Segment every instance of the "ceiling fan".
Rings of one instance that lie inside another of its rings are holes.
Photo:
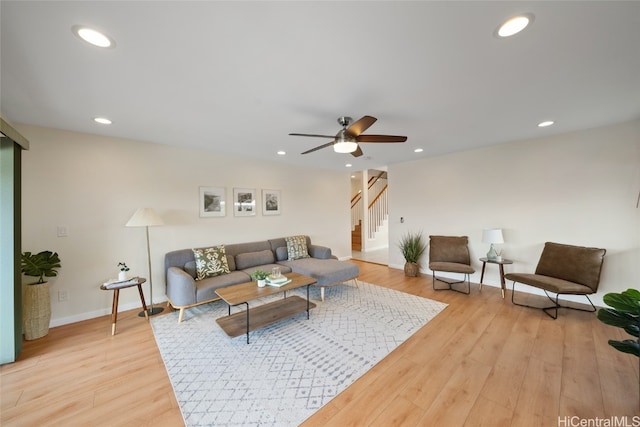
[[[401,143],[407,140],[407,136],[381,135],[364,135],[361,134],[377,121],[376,117],[368,116],[364,116],[355,122],[351,117],[342,116],[338,118],[338,122],[343,128],[334,136],[313,134],[291,133],[288,135],[295,136],[303,136],[312,137],[331,138],[334,140],[306,151],[300,154],[307,154],[329,146],[333,146],[335,152],[342,153],[351,153],[355,158],[364,155],[358,143]]]

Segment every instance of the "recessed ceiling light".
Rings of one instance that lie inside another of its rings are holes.
[[[352,167],[352,164],[348,163],[344,166],[348,168]]]
[[[286,154],[286,152],[282,150],[281,150],[276,153],[281,156],[287,155]]]
[[[500,37],[509,37],[514,35],[520,32],[530,25],[533,21],[535,17],[531,14],[527,13],[512,17],[499,26],[495,33]]]
[[[421,148],[417,148],[414,150],[415,153],[419,153],[425,151]]]
[[[97,123],[101,124],[108,125],[112,124],[112,121],[110,119],[102,117],[95,117],[93,120]]]
[[[95,46],[104,48],[115,47],[115,42],[111,38],[104,34],[96,30],[87,27],[81,26],[75,26],[71,28],[74,34],[75,34],[83,40]]]
[[[546,127],[550,126],[554,124],[554,121],[543,121],[536,126],[541,127]]]

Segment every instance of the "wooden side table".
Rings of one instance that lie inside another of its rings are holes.
[[[489,259],[485,257],[479,259],[482,263],[482,267],[480,283],[480,292],[482,288],[482,284],[486,265],[486,263],[498,264],[499,265],[501,285],[502,297],[504,300],[505,294],[506,284],[504,274],[504,264],[513,264],[513,261],[508,259],[502,259],[501,261],[493,260],[489,260]]]
[[[118,307],[119,292],[121,289],[128,288],[133,286],[137,286],[139,293],[142,306],[146,318],[148,321],[147,307],[145,301],[144,296],[141,285],[146,282],[146,278],[135,278],[121,284],[114,284],[110,286],[103,284],[100,287],[100,289],[105,290],[113,290],[114,292],[112,306],[112,312],[111,316],[112,324],[112,336],[115,335],[116,329],[116,323],[117,319]]]

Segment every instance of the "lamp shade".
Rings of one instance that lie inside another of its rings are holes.
[[[126,224],[127,227],[159,226],[164,224],[163,220],[158,216],[152,208],[139,208],[133,215]]]
[[[504,243],[504,237],[503,239],[502,229],[483,229],[482,241],[485,243],[496,244],[500,244]]]

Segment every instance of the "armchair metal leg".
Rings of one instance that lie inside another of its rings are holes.
[[[588,296],[587,294],[582,295],[585,296],[589,302],[592,308],[590,309],[584,309],[573,307],[561,305],[559,303],[559,296],[565,294],[556,294],[555,299],[550,296],[547,290],[543,290],[546,296],[551,300],[554,305],[547,307],[537,307],[529,305],[519,303],[515,302],[514,296],[515,294],[515,280],[512,285],[512,291],[511,300],[514,305],[542,310],[546,314],[553,319],[557,319],[558,313],[558,308],[566,308],[575,310],[579,311],[592,312],[596,312],[596,308]],[[553,310],[553,314],[551,314],[550,310]]]
[[[433,290],[437,291],[444,290],[450,290],[468,295],[470,294],[470,278],[469,274],[464,274],[463,280],[457,281],[451,281],[445,280],[441,278],[436,277],[434,271],[432,271],[432,284]],[[452,285],[467,282],[467,291],[456,289],[452,287]],[[448,286],[445,288],[435,288],[435,282],[438,281],[446,284]]]

